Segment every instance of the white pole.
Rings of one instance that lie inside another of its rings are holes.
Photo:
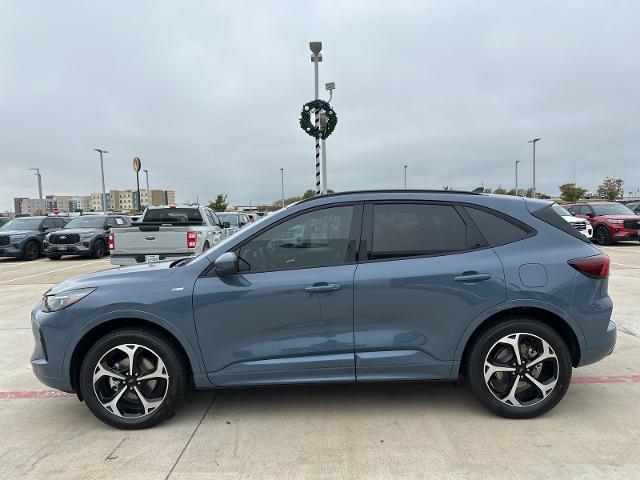
[[[322,176],[321,174],[322,180],[322,194],[327,194],[327,188],[328,190],[327,184],[326,161],[326,140],[322,138],[322,144],[321,148],[322,152]]]
[[[282,206],[284,209],[285,205],[284,184],[284,169],[282,168],[280,168],[281,172],[281,184],[282,202]]]

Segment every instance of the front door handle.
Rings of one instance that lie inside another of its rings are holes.
[[[454,277],[454,280],[457,281],[467,283],[475,283],[491,279],[491,275],[489,274],[473,272],[466,272],[461,275]]]
[[[322,282],[320,283],[314,283],[316,284],[306,286],[304,289],[307,292],[314,293],[318,293],[338,290],[341,288],[341,284],[331,283]]]

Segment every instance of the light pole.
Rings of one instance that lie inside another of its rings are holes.
[[[322,153],[322,166],[321,170],[322,186],[322,194],[327,194],[328,187],[327,174],[326,147],[326,140],[327,139],[323,138],[321,147]],[[322,130],[326,129],[327,117],[328,112],[324,112],[324,114],[321,113],[320,121]],[[330,94],[330,101],[331,101],[335,84],[334,82],[330,82],[325,84],[325,88]]]
[[[28,170],[36,172],[33,174],[38,177],[37,178],[38,188],[39,199],[42,200],[43,198],[42,188],[41,175],[39,169],[40,168],[29,168]]]
[[[519,196],[518,189],[518,164],[522,162],[518,160],[519,161],[515,161],[515,196]]]
[[[107,200],[106,193],[104,176],[103,155],[104,154],[108,153],[108,151],[103,149],[95,148],[93,150],[99,152],[100,158],[101,172],[102,186],[103,206],[103,210],[106,215],[107,212]]]
[[[149,186],[149,180],[148,171],[147,169],[143,169],[144,173],[145,172],[146,177],[146,181],[147,199],[147,205],[145,206],[149,206],[151,204],[151,200]]]
[[[314,76],[315,80],[314,99],[319,100],[319,64],[322,60],[321,49],[322,51],[322,42],[310,42],[309,46],[312,53],[311,60],[314,64]],[[316,137],[315,147],[316,169],[316,195],[320,195],[321,191],[321,180],[320,155],[320,139]],[[315,126],[319,128],[319,109],[315,108]]]
[[[534,138],[527,143],[533,143],[533,172],[532,193],[532,198],[536,198],[536,143],[542,138]]]
[[[281,186],[282,202],[282,206],[284,209],[285,204],[284,185],[284,169],[282,168],[280,168],[281,172]]]
[[[404,188],[406,191],[407,187],[407,165],[404,165]]]

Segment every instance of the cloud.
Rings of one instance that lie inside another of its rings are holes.
[[[93,147],[107,148],[105,174],[108,188],[134,188],[135,177],[130,164],[136,154],[150,172],[151,188],[176,189],[179,201],[213,198],[216,193],[227,192],[232,203],[271,201],[280,197],[280,167],[284,168],[286,195],[298,194],[313,185],[315,173],[313,139],[298,129],[299,108],[313,96],[313,69],[308,50],[309,40],[323,40],[325,59],[320,65],[320,82],[337,82],[333,103],[340,121],[327,143],[329,186],[334,189],[401,187],[406,163],[410,188],[439,188],[446,184],[469,190],[479,185],[513,187],[515,160],[521,160],[520,185],[531,183],[531,137],[542,137],[537,149],[537,190],[557,194],[557,185],[571,180],[574,160],[578,183],[592,190],[607,175],[625,178],[625,191],[640,189],[640,173],[636,167],[640,143],[638,123],[640,66],[632,53],[640,38],[635,22],[640,10],[636,2],[298,2],[37,2],[4,2],[0,12],[0,210],[11,208],[13,196],[36,196],[36,183],[28,167],[41,168],[45,194],[86,194],[100,190],[99,161]]]

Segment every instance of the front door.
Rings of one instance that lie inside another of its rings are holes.
[[[504,274],[500,260],[491,248],[486,248],[486,242],[464,210],[456,205],[432,203],[380,203],[366,206],[362,243],[366,244],[367,260],[359,265],[355,277],[354,329],[357,380],[417,379],[443,379],[451,374],[458,341],[468,324],[485,310],[505,300]]]
[[[238,254],[240,273],[230,276],[203,276],[197,280],[194,291],[194,312],[199,341],[210,380],[218,386],[333,381],[354,381],[353,308],[353,279],[356,268],[355,249],[359,236],[362,207],[357,203],[317,209],[296,215],[262,231],[234,250]]]

